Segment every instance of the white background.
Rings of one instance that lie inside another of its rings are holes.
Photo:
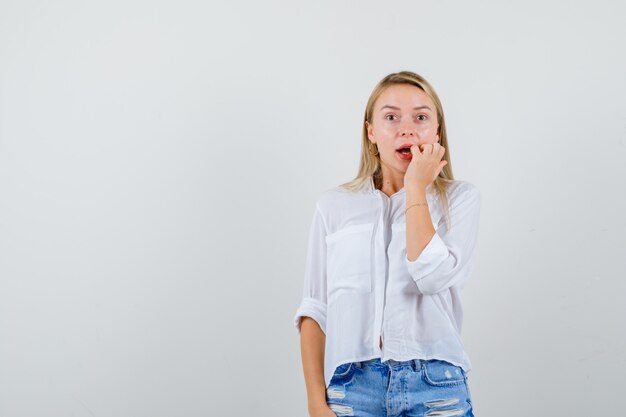
[[[469,375],[476,416],[616,415],[626,370],[626,288],[625,199],[626,113],[625,4],[619,1],[484,1],[306,2],[106,1],[1,1],[0,6],[0,417],[306,416],[306,397],[298,339],[292,319],[301,297],[307,236],[315,201],[322,191],[353,178],[357,172],[362,115],[371,89],[388,73],[407,69],[425,76],[440,94],[446,114],[452,163],[456,178],[473,182],[483,193],[483,205],[475,271],[464,292],[465,316],[463,338],[474,367]]]

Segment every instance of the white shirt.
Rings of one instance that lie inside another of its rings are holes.
[[[303,297],[293,320],[299,334],[301,317],[308,316],[315,320],[326,335],[324,369],[326,388],[339,364],[378,358],[382,360],[441,359],[461,367],[467,372],[472,368],[460,337],[463,315],[461,291],[472,271],[478,229],[481,194],[474,185],[466,181],[454,181],[448,188],[451,227],[448,234],[442,205],[430,184],[426,191],[428,206],[436,233],[415,261],[409,261],[406,254],[405,189],[401,189],[390,197],[375,188],[372,178],[360,191],[354,192],[338,187],[326,190],[317,201],[310,231],[305,267]],[[380,336],[384,342],[381,351]]]

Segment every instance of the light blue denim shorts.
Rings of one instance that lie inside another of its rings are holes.
[[[390,360],[384,363],[377,358],[365,361],[346,363],[337,367],[333,375],[326,393],[327,403],[337,416],[374,417],[431,417],[474,416],[470,392],[466,375],[462,368],[446,361],[433,359],[429,360],[416,359],[408,361],[398,361]]]

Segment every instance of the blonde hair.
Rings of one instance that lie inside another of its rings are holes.
[[[351,191],[356,191],[372,179],[376,188],[380,190],[382,183],[382,176],[380,154],[372,155],[369,150],[370,142],[365,121],[372,125],[374,106],[376,101],[385,89],[392,85],[403,84],[414,85],[426,93],[432,100],[436,108],[438,124],[438,135],[440,139],[439,143],[445,148],[445,153],[442,159],[448,161],[432,184],[439,198],[443,205],[449,230],[449,209],[446,191],[448,186],[454,181],[450,157],[450,149],[448,145],[443,108],[440,100],[434,89],[421,75],[408,71],[402,71],[397,73],[392,73],[383,78],[375,87],[371,93],[365,109],[362,131],[361,155],[357,177],[339,186]]]

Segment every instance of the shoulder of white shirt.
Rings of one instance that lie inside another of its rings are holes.
[[[370,190],[366,183],[361,190],[354,192],[347,189],[339,185],[325,190],[321,193],[317,200],[318,207],[323,207],[325,204],[335,202],[337,198],[348,197],[348,198],[370,193],[371,193],[371,188]],[[476,185],[466,180],[453,180],[448,189],[447,193],[450,199],[452,199],[457,195],[466,192],[476,194],[479,198],[481,195],[480,191]]]

